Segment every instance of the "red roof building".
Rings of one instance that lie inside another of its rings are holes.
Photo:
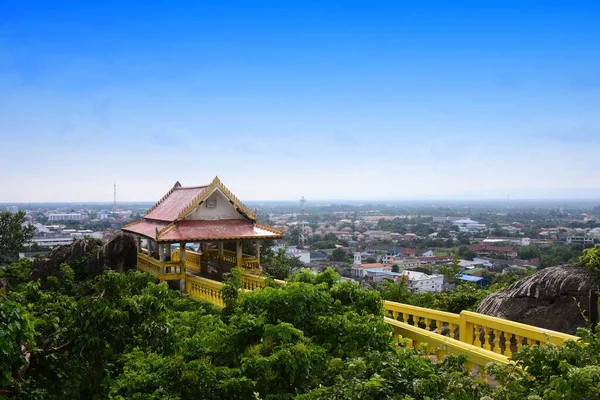
[[[140,264],[140,254],[143,261],[155,265],[152,260],[157,258],[160,263],[165,262],[175,254],[171,245],[176,244],[183,250],[188,242],[200,244],[198,255],[198,272],[202,272],[202,260],[208,262],[211,258],[221,265],[225,262],[241,267],[247,266],[258,267],[260,256],[260,241],[281,238],[284,234],[283,229],[273,227],[257,221],[256,212],[249,209],[216,178],[210,184],[201,186],[183,187],[179,182],[154,205],[141,220],[124,226],[121,230],[135,237],[138,248],[138,268]],[[250,242],[255,248],[255,254],[251,256],[242,254],[242,242]],[[185,267],[185,252],[181,253],[176,251],[180,266]],[[142,250],[141,244],[142,238],[146,243],[146,249]],[[235,246],[235,251],[224,249]]]
[[[497,246],[493,246],[482,243],[477,244],[469,247],[469,249],[475,252],[479,256],[503,256],[509,258],[515,258],[518,256],[518,252],[516,248]]]

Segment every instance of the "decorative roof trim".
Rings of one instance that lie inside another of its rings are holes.
[[[135,221],[125,224],[121,229],[138,224],[144,220],[142,219]]]
[[[182,186],[179,181],[176,181],[176,182],[172,188],[153,206],[149,209],[145,215],[147,215],[149,214],[161,204],[175,189],[179,188],[183,187]]]
[[[236,210],[241,213],[253,222],[256,222],[256,211],[252,211],[245,206],[232,192],[221,183],[220,179],[216,176],[208,187],[203,191],[187,206],[179,213],[177,220],[182,220],[193,211],[214,192],[215,189],[219,189],[224,196],[228,198]]]
[[[226,240],[260,240],[277,239],[277,236],[261,235],[249,237],[245,236],[228,236],[205,238],[196,238],[174,239],[158,239],[157,242],[162,243],[166,243],[168,242],[173,243],[177,243],[182,241],[191,242],[212,242]]]
[[[256,222],[257,223],[255,225],[259,228],[281,235],[285,235],[285,230],[284,226],[278,227],[271,226],[267,224],[260,222]]]
[[[169,231],[177,225],[175,224],[177,223],[174,222],[170,223],[160,230],[157,230],[156,237],[157,241],[159,240],[160,236]]]

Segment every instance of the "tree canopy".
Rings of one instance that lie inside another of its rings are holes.
[[[432,363],[425,353],[398,346],[383,319],[382,298],[379,291],[361,288],[358,284],[340,281],[340,276],[331,269],[316,275],[305,269],[292,275],[284,287],[271,281],[272,286],[250,292],[238,292],[235,273],[226,281],[223,296],[235,292],[222,310],[209,303],[195,300],[158,282],[147,273],[132,271],[125,274],[107,271],[101,275],[78,280],[77,267],[63,264],[58,274],[33,281],[29,279],[32,262],[23,260],[0,272],[0,278],[8,278],[11,283],[0,299],[0,395],[15,399],[296,399],[300,400],[335,399],[453,399],[457,400],[595,398],[600,390],[599,356],[600,342],[597,334],[582,330],[584,344],[570,343],[565,347],[524,348],[513,356],[520,368],[490,365],[499,385],[490,386],[472,377],[460,358],[448,357],[439,363]]]
[[[21,211],[13,214],[8,212],[0,212],[0,266],[13,262],[18,261],[18,254],[23,248],[24,244],[32,238],[35,232],[35,228],[29,224],[25,224],[25,212]]]

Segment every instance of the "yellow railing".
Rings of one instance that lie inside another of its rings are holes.
[[[201,273],[201,253],[196,252],[188,250],[186,250],[185,269],[198,273]],[[180,249],[175,249],[171,254],[171,260],[174,262],[180,262]]]
[[[480,376],[482,380],[487,381],[485,369],[486,365],[491,362],[495,362],[506,364],[510,362],[507,357],[473,345],[467,344],[455,339],[434,333],[418,327],[386,317],[383,320],[392,327],[395,337],[400,339],[400,337],[409,339],[411,347],[418,351],[424,351],[427,357],[435,356],[436,362],[441,362],[446,355],[463,355],[467,357],[465,365],[466,369],[470,372]]]
[[[386,314],[396,320],[431,331],[435,330],[436,333],[446,335],[455,338],[455,333],[460,324],[460,315],[452,313],[440,311],[399,303],[388,301],[384,301],[384,307]]]
[[[182,271],[178,262],[160,262],[160,261],[141,253],[137,253],[137,269],[150,272],[150,273],[161,281],[170,280],[179,280],[185,278],[185,271]]]
[[[264,278],[251,274],[247,272],[242,272],[241,277],[242,287],[247,290],[253,290],[257,288],[262,288],[266,286],[266,282],[265,282]]]
[[[265,277],[253,274],[248,271],[244,271],[241,273],[241,277],[242,285],[243,289],[251,291],[258,288],[263,288],[267,285]],[[286,285],[286,281],[274,279],[274,281],[282,285]]]
[[[465,343],[470,344],[511,357],[512,353],[518,350],[524,345],[543,345],[550,343],[557,345],[561,345],[567,340],[578,340],[579,338],[575,336],[507,320],[467,311],[462,311],[460,315],[461,319],[460,332],[460,340]]]
[[[394,320],[398,320],[434,333],[459,339],[463,343],[475,346],[502,355],[510,357],[513,352],[525,345],[537,344],[542,345],[549,343],[560,345],[566,340],[578,340],[579,337],[502,319],[468,311],[463,311],[459,314],[450,313],[388,301],[384,301],[384,307],[386,314]]]
[[[209,301],[223,308],[224,304],[221,293],[222,283],[215,281],[195,276],[189,275],[186,278],[186,292],[191,296],[198,299]]]
[[[236,264],[237,266],[237,256],[235,252],[226,250],[223,253],[223,261],[232,264]]]
[[[252,256],[248,256],[244,255],[242,259],[242,264],[244,268],[258,270],[260,265],[260,262],[258,258]]]
[[[201,273],[202,271],[201,263],[202,257],[202,253],[186,250],[186,269],[194,272]],[[260,262],[258,258],[254,256],[244,254],[242,258],[242,266],[247,269],[259,270]],[[237,256],[235,252],[227,250],[224,250],[223,255],[223,261],[228,263],[237,265]],[[218,249],[207,249],[206,252],[208,260],[217,261],[218,259]],[[180,249],[175,249],[171,254],[171,261],[180,261]]]

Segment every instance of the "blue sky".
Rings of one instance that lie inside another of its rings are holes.
[[[0,162],[0,201],[111,201],[114,181],[122,201],[156,200],[177,180],[186,185],[207,183],[217,174],[242,200],[313,199],[375,199],[583,197],[600,197],[600,4],[591,1],[467,2],[338,2],[316,1],[288,2],[121,2],[34,2],[21,0],[0,2],[0,136],[3,152]]]

